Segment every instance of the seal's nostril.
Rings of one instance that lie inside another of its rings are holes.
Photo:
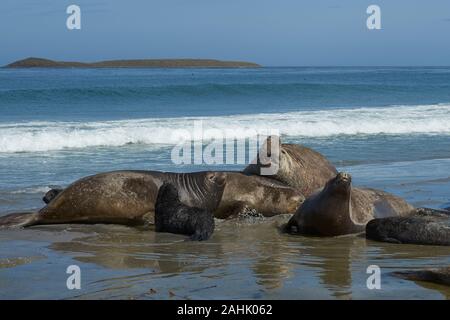
[[[348,183],[346,182],[351,182],[351,178],[350,174],[342,172],[340,172],[337,177],[338,181]]]

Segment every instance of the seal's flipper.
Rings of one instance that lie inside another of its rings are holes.
[[[24,212],[20,213],[14,213],[6,215],[7,216],[0,217],[0,229],[5,228],[18,228],[31,226],[37,224],[38,224],[39,218],[39,213],[37,212]]]
[[[205,241],[209,239],[211,236],[212,234],[213,233],[207,230],[197,230],[195,233],[190,236],[190,240],[195,241]]]

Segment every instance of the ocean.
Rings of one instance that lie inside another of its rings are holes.
[[[81,177],[100,172],[121,169],[161,170],[166,171],[241,170],[245,164],[174,164],[171,160],[171,151],[177,142],[171,135],[176,130],[190,130],[195,121],[201,121],[206,129],[230,130],[278,128],[284,142],[303,144],[322,153],[342,171],[351,172],[355,185],[382,189],[403,197],[413,205],[440,208],[450,207],[450,67],[294,67],[254,69],[0,69],[0,214],[40,208],[43,194],[54,186],[66,186]],[[0,298],[63,298],[168,298],[168,288],[185,298],[310,298],[449,298],[450,291],[440,286],[426,286],[391,277],[389,272],[416,267],[450,265],[449,248],[385,244],[354,237],[320,239],[280,235],[274,226],[283,218],[272,218],[255,221],[220,221],[212,240],[205,243],[185,243],[182,236],[163,234],[117,226],[64,226],[36,227],[26,230],[0,232]],[[86,285],[78,293],[65,288],[65,265],[78,264],[87,271]],[[365,266],[369,263],[384,264],[385,290],[368,290],[365,285]],[[157,294],[147,294],[151,287]]]

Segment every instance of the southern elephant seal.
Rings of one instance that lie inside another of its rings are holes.
[[[319,188],[322,188],[328,181],[336,176],[337,172],[336,168],[321,154],[309,148],[295,144],[283,144],[278,136],[269,136],[258,153],[257,158],[253,160],[251,164],[246,167],[243,172],[249,174],[263,175],[280,181],[291,187],[295,188],[307,197]],[[273,174],[268,174],[263,172],[269,168],[277,171]],[[263,160],[260,159],[262,154]]]
[[[301,193],[290,187],[274,179],[252,175],[247,175],[239,172],[229,171],[224,171],[226,183],[223,195],[219,204],[213,214],[218,218],[223,218],[234,217],[238,214],[247,210],[254,210],[265,216],[271,216],[288,213],[294,213],[297,208],[305,199]],[[45,198],[48,203],[54,199],[63,189],[52,189],[46,193]]]
[[[274,179],[252,175],[247,175],[239,172],[227,171],[221,172],[226,175],[226,182],[224,191],[220,202],[217,208],[214,212],[215,217],[224,219],[225,218],[234,217],[240,213],[253,210],[264,216],[271,216],[289,213],[294,213],[297,208],[304,200],[303,195],[294,189]],[[55,196],[61,191],[51,189],[46,195],[51,194]],[[48,195],[49,201],[53,199]]]
[[[394,216],[405,216],[414,212],[414,208],[402,199],[393,195],[382,191],[371,189],[364,189],[352,188],[351,179],[351,175],[344,173],[339,173],[336,177],[330,180],[322,190],[318,191],[305,200],[288,223],[286,229],[288,232],[319,235],[326,236],[333,236],[363,232],[367,223],[371,220],[375,218]]]
[[[405,217],[390,217],[370,220],[366,227],[366,236],[368,239],[386,242],[431,245],[450,245],[450,215],[446,213],[438,213],[432,214],[427,210],[418,209],[416,214]]]
[[[194,207],[190,207],[182,203],[179,198],[177,189],[171,183],[164,183],[159,190],[155,206],[155,232],[165,232],[189,235],[192,240],[207,240],[212,234],[214,230],[214,217],[211,211],[205,209]]]
[[[222,218],[231,217],[245,209],[253,209],[266,216],[288,213],[293,213],[304,198],[298,191],[275,180],[268,178],[248,175],[238,172],[208,172],[176,173],[152,171],[113,171],[83,178],[73,183],[50,200],[49,204],[37,212],[21,213],[10,214],[0,218],[0,227],[23,227],[40,224],[85,223],[111,223],[131,225],[136,225],[152,223],[156,199],[159,188],[164,182],[171,182],[178,190],[181,202],[189,206],[204,208],[214,212],[215,217]]]
[[[423,281],[435,283],[450,286],[450,267],[442,267],[444,268],[432,269],[427,269],[415,271],[405,271],[393,272],[392,274],[398,277],[405,279],[416,281]]]
[[[110,223],[130,225],[140,225],[152,222],[157,194],[160,186],[165,182],[170,182],[177,188],[181,201],[187,205],[207,209],[213,211],[219,204],[224,189],[226,173],[217,172],[175,173],[151,171],[113,171],[86,177],[76,181],[61,192],[46,206],[37,212],[29,213],[15,213],[0,218],[0,227],[23,227],[41,224],[86,223]]]

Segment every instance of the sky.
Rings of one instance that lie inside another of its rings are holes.
[[[94,61],[112,59],[167,58],[207,58],[250,61],[267,66],[383,66],[450,65],[450,0],[425,1],[421,0],[308,0],[80,0],[1,0],[0,5],[0,66],[30,56],[69,61]],[[81,30],[68,30],[66,26],[67,7],[74,4],[81,8]],[[368,5],[377,4],[381,10],[381,30],[369,30],[366,25]]]

